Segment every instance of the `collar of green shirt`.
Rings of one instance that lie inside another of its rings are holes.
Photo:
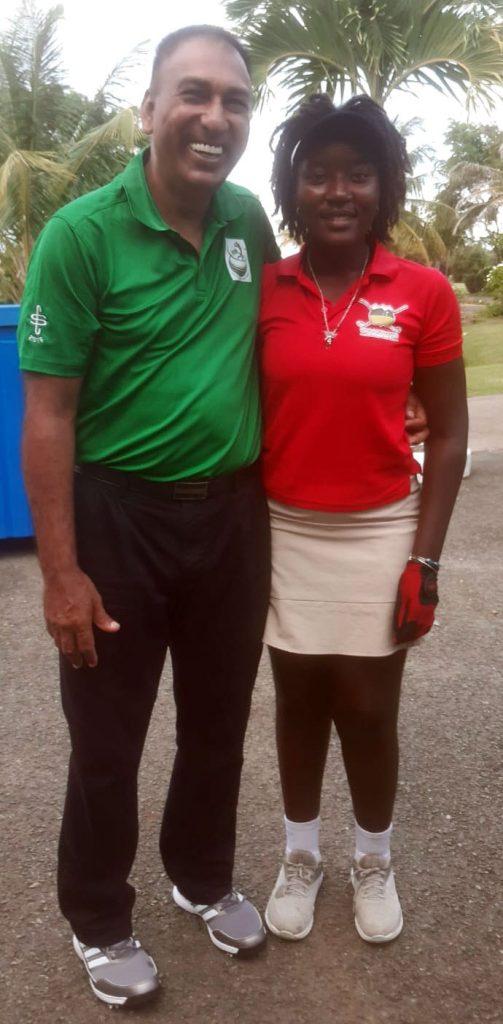
[[[156,231],[173,231],[162,218],[149,190],[144,171],[144,161],[148,148],[133,158],[122,173],[122,185],[126,194],[132,215],[139,221],[148,227]],[[224,225],[239,217],[243,210],[242,204],[228,183],[224,183],[215,194],[212,201],[208,220],[213,222],[217,225]]]

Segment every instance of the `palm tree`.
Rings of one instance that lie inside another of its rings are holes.
[[[392,232],[390,247],[397,255],[427,265],[439,266],[445,264],[447,257],[446,247],[440,235],[428,216],[432,202],[423,198],[423,187],[427,176],[419,171],[420,166],[426,161],[432,162],[436,153],[430,145],[424,143],[411,146],[410,142],[411,138],[416,138],[423,129],[421,118],[414,117],[404,122],[399,121],[395,122],[397,129],[407,142],[407,148],[411,171],[407,178],[407,200],[400,220]]]
[[[258,104],[264,102],[275,83],[288,93],[290,111],[313,92],[325,91],[344,100],[346,94],[367,93],[383,106],[393,91],[413,90],[421,85],[431,85],[441,92],[492,103],[497,89],[503,84],[503,45],[501,27],[501,1],[473,3],[439,0],[315,0],[304,0],[288,5],[282,0],[264,0],[259,4],[246,0],[225,0],[226,11],[251,51]],[[414,173],[409,178],[407,207],[393,234],[392,246],[398,254],[425,263],[446,264],[448,251],[428,212],[435,204],[422,198],[422,177],[416,169],[420,161],[433,155],[428,146],[409,152]],[[416,119],[397,127],[407,137],[419,127]],[[446,204],[441,202],[442,216],[455,224],[456,212]]]
[[[489,227],[496,225],[503,210],[503,167],[497,168],[491,166],[474,163],[462,163],[453,168],[450,181],[462,189],[462,196],[456,207],[458,218],[455,229],[456,232],[473,226],[475,222],[481,220]]]
[[[468,96],[492,104],[495,89],[503,84],[503,57],[501,1],[469,3],[458,0],[343,0],[300,0],[286,5],[283,0],[264,0],[259,4],[246,0],[225,0],[226,12],[252,53],[259,101],[265,98],[273,82],[287,89],[292,108],[313,92],[327,91],[332,95],[365,92],[382,105],[395,90],[410,90],[422,85],[431,85],[443,93]]]
[[[0,301],[16,302],[22,290],[29,256],[38,232],[55,210],[74,197],[106,182],[125,165],[140,140],[135,111],[131,108],[122,110],[113,95],[138,57],[139,47],[115,68],[92,102],[64,85],[57,31],[63,10],[60,5],[42,13],[31,0],[25,0],[6,32],[0,38]]]
[[[390,248],[396,255],[430,266],[445,267],[448,259],[447,249],[440,235],[431,222],[424,214],[425,201],[411,203],[409,208],[405,209],[397,225],[393,228],[391,237]]]

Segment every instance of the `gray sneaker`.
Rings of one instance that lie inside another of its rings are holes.
[[[179,907],[190,913],[200,916],[205,923],[211,940],[218,948],[233,955],[244,955],[253,953],[265,943],[267,935],[261,917],[253,904],[240,893],[234,890],[212,905],[198,904],[193,903],[183,896],[175,885],[172,893],[174,901]]]
[[[84,964],[92,990],[97,997],[111,1007],[122,1007],[127,1008],[139,1005],[153,998],[160,986],[157,969],[153,960],[142,947],[140,941],[132,937],[106,947],[88,946],[80,942],[74,934],[73,947],[78,957]]]

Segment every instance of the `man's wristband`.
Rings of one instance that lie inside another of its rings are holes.
[[[431,569],[437,574],[440,568],[440,562],[426,557],[411,554],[408,559],[409,562],[412,562],[422,564]]]

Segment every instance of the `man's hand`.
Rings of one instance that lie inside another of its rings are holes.
[[[406,409],[406,418],[405,427],[408,439],[410,445],[416,445],[424,442],[429,436],[429,431],[426,414],[424,407],[413,390],[411,390],[408,397]]]
[[[45,579],[44,596],[44,612],[48,631],[53,638],[56,645],[63,655],[68,658],[74,668],[79,668],[85,665],[92,668],[96,666],[98,662],[93,632],[93,625],[104,631],[112,633],[119,631],[120,625],[110,617],[104,609],[100,595],[89,577],[77,567]]]

